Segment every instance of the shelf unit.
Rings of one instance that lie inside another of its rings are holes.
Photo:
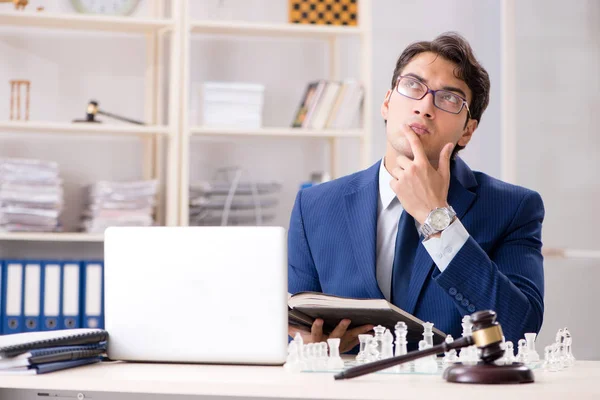
[[[357,169],[367,167],[370,159],[371,145],[371,70],[371,0],[360,0],[359,5],[359,25],[355,27],[318,25],[307,25],[287,23],[259,23],[239,21],[223,21],[191,20],[188,0],[184,0],[182,14],[181,62],[182,66],[180,148],[179,225],[188,225],[189,211],[189,181],[190,141],[192,137],[205,136],[225,136],[295,138],[301,137],[326,139],[329,144],[330,175],[334,178],[339,176],[337,164],[339,157],[338,139],[345,137],[357,138],[360,142],[361,156]],[[190,49],[191,35],[199,33],[219,35],[275,37],[282,40],[289,38],[307,38],[324,40],[329,44],[330,61],[328,80],[339,80],[341,62],[339,37],[358,37],[360,42],[360,72],[359,80],[364,86],[364,94],[361,129],[355,130],[312,130],[284,127],[267,127],[259,129],[226,129],[190,126],[189,122],[190,86]]]
[[[167,0],[149,0],[149,18],[84,15],[75,13],[67,14],[26,11],[0,12],[0,26],[7,26],[19,28],[54,30],[68,30],[138,34],[146,39],[146,67],[144,72],[145,82],[144,119],[149,125],[140,126],[124,124],[97,124],[32,121],[0,121],[0,133],[56,134],[75,135],[136,136],[140,138],[144,150],[143,165],[143,179],[159,179],[161,188],[156,211],[156,219],[164,225],[176,225],[178,217],[178,186],[179,105],[180,63],[179,50],[181,39],[181,25],[175,22],[181,20],[181,7],[178,1],[170,1],[170,11],[167,18]],[[103,243],[103,234],[79,233],[70,232],[53,233],[1,232],[0,241],[92,242]],[[168,85],[168,93],[165,95],[166,84],[163,78],[164,61],[168,59],[171,80]],[[169,54],[165,49],[164,39],[168,33],[170,42]],[[164,119],[165,102],[162,98],[167,98],[168,108],[168,116]]]
[[[74,14],[64,14],[26,11],[18,12],[19,11],[8,12],[4,11],[0,13],[0,26],[9,26],[48,29],[59,29],[93,31],[99,31],[128,33],[149,34],[173,28],[174,24],[172,19],[163,19],[157,18],[149,19],[122,17],[102,16]]]

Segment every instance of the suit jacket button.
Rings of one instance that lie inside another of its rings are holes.
[[[472,304],[468,306],[468,311],[472,313],[475,312],[475,306]]]
[[[457,293],[455,296],[455,298],[458,302],[459,301],[463,300],[463,295],[461,293]]]
[[[469,303],[468,299],[464,298],[463,299],[461,303],[462,306],[466,307],[470,304]]]
[[[449,289],[449,293],[452,297],[453,296],[457,294],[457,289],[453,287]]]

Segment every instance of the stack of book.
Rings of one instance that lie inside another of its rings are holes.
[[[0,230],[9,231],[50,232],[60,230],[59,217],[63,204],[63,192],[62,181],[59,176],[58,163],[38,160],[22,159],[0,159]]]
[[[201,94],[203,110],[202,111],[203,118],[202,125],[209,127],[234,127],[250,129],[259,129],[262,125],[262,113],[264,101],[264,93],[265,89],[264,85],[251,83],[217,82],[204,82]]]
[[[53,331],[22,333],[0,336],[0,375],[36,375],[101,362],[105,357],[108,333],[100,329],[72,329]]]
[[[363,87],[357,81],[349,81],[341,82],[321,80],[309,83],[306,89],[291,127],[311,129],[339,129],[337,130],[356,128],[360,125],[360,114],[364,93]]]
[[[100,181],[88,188],[88,203],[83,215],[82,224],[82,230],[91,233],[101,233],[110,226],[151,226],[155,223],[153,215],[158,187],[158,181],[154,180],[147,181],[117,182]]]

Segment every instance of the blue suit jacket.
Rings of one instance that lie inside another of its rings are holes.
[[[527,332],[538,332],[542,325],[544,284],[541,233],[544,210],[542,199],[537,192],[502,182],[482,173],[472,171],[459,157],[451,162],[451,178],[448,201],[471,236],[442,273],[438,270],[424,246],[419,243],[411,276],[406,311],[425,321],[433,322],[436,327],[456,338],[462,334],[461,320],[463,316],[478,310],[491,309],[496,311],[506,339],[515,343]],[[384,298],[376,279],[376,231],[379,188],[378,176],[380,161],[369,169],[303,190],[298,193],[291,217],[288,239],[288,292],[314,291],[355,298]]]

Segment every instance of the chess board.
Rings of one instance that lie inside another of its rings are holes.
[[[339,25],[356,26],[358,21],[358,0],[289,0],[289,22],[293,23],[308,24],[331,25]]]

